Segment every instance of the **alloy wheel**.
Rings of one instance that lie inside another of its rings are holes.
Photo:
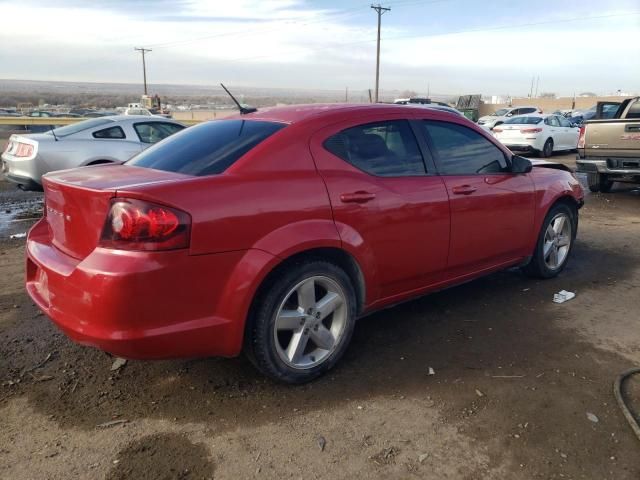
[[[322,363],[335,351],[343,336],[347,322],[348,308],[346,295],[338,283],[326,276],[314,276],[305,279],[293,287],[285,297],[277,311],[274,324],[274,339],[278,356],[289,367],[297,369],[310,369]]]
[[[558,213],[549,223],[545,232],[543,247],[543,253],[544,261],[548,268],[552,270],[556,270],[562,266],[566,260],[571,246],[572,238],[572,229],[571,218],[565,213]]]

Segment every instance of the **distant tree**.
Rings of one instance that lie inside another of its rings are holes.
[[[596,97],[597,95],[596,93],[592,92],[583,92],[578,95],[578,96],[583,97]]]
[[[556,94],[552,92],[544,92],[539,95],[540,98],[547,98],[554,99],[556,98]]]

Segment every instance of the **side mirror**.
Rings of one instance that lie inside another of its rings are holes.
[[[512,173],[522,174],[531,172],[533,165],[529,160],[525,158],[520,156],[514,155],[512,158]]]
[[[504,116],[509,117],[513,116],[513,113],[508,113]]]

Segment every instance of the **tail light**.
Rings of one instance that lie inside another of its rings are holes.
[[[585,127],[584,125],[580,127],[579,133],[579,137],[578,141],[577,148],[585,148]]]
[[[33,156],[34,150],[34,146],[30,144],[22,143],[17,143],[17,145],[13,156],[22,158],[29,157]]]
[[[499,133],[503,132],[503,129],[497,128],[495,127],[491,130],[495,133]]]
[[[525,129],[520,129],[520,132],[524,134],[531,133],[539,133],[543,131],[543,129],[541,128],[527,128]]]
[[[130,250],[154,251],[187,248],[189,244],[191,217],[186,213],[176,209],[139,200],[134,199],[114,198],[102,232],[100,246],[107,248]]]

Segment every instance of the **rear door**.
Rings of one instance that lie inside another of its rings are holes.
[[[623,119],[605,120],[591,120],[586,125],[585,138],[586,148],[585,152],[588,157],[619,157],[623,158],[634,157],[638,157],[640,150],[640,100],[632,100],[627,108]]]
[[[397,295],[438,282],[443,277],[448,255],[450,219],[448,195],[442,178],[434,174],[433,166],[427,169],[410,122],[406,119],[396,115],[379,116],[344,122],[324,128],[311,137],[310,147],[319,172],[325,181],[339,233],[345,242],[357,246],[362,261],[368,262],[376,277],[374,297],[381,298]]]
[[[511,174],[509,161],[501,149],[484,136],[467,126],[458,123],[430,120],[422,120],[421,126],[434,158],[438,170],[445,183],[450,198],[451,218],[451,242],[448,265],[449,275],[453,278],[480,271],[517,260],[530,254],[528,250],[533,233],[534,209],[534,185],[527,174]]]

